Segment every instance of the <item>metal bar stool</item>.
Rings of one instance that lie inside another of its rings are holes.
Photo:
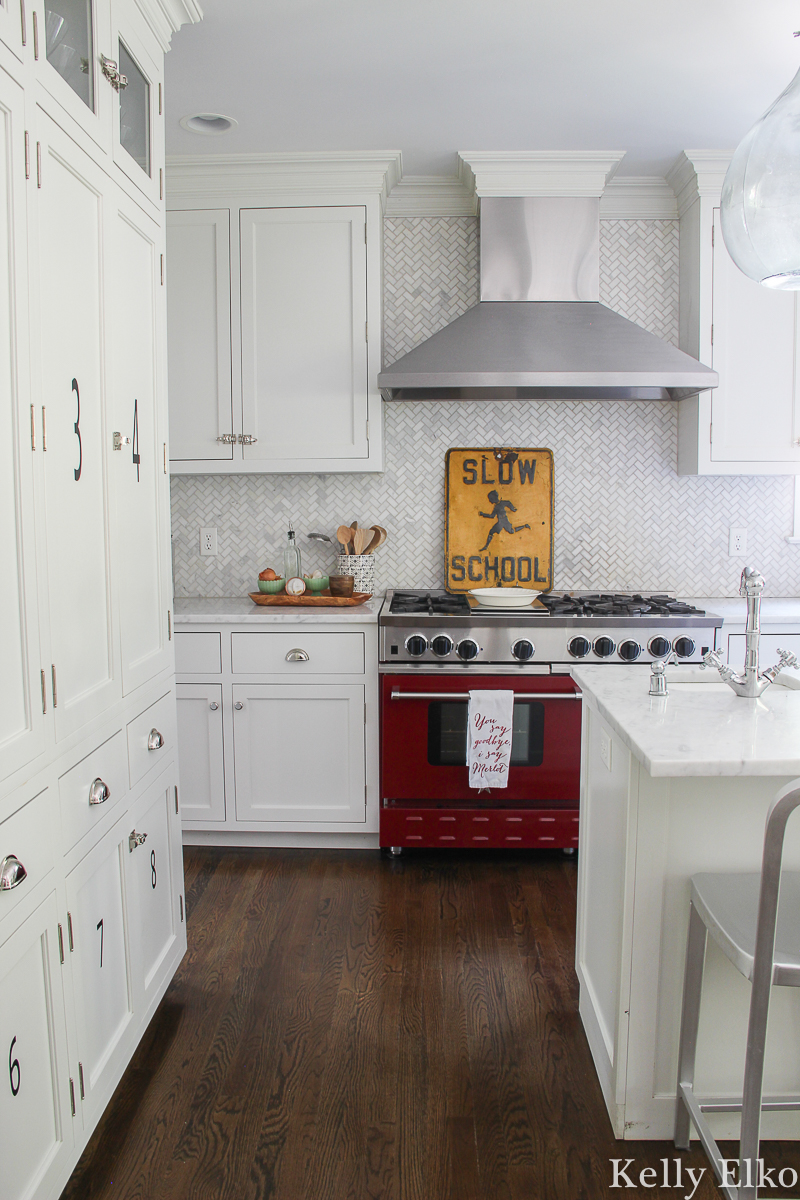
[[[689,1149],[691,1123],[695,1128],[720,1184],[723,1178],[722,1155],[703,1114],[707,1112],[741,1112],[738,1186],[726,1184],[721,1190],[728,1200],[757,1200],[761,1111],[800,1109],[800,1096],[782,1098],[762,1097],[765,1042],[771,985],[800,986],[800,872],[780,872],[786,823],[791,813],[800,805],[800,779],[795,779],[775,795],[766,820],[761,874],[701,874],[693,876],[682,1010],[674,1142],[678,1148]],[[694,1074],[706,943],[708,932],[740,973],[752,983],[742,1101],[719,1098],[698,1098],[694,1092]]]

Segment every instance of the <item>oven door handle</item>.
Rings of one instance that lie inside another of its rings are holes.
[[[412,692],[393,690],[390,695],[392,700],[400,700],[469,701],[470,693],[432,692]],[[536,692],[514,692],[514,702],[526,702],[538,700],[565,700],[580,701],[583,693],[549,692],[540,693]]]

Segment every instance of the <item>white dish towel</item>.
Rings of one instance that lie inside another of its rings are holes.
[[[468,709],[467,764],[469,768],[469,787],[478,789],[501,788],[507,787],[511,751],[514,695],[512,690],[470,690]]]

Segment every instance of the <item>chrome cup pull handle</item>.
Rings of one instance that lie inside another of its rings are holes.
[[[308,652],[300,648],[294,648],[287,652],[285,656],[285,661],[290,662],[306,662],[310,661]]]
[[[148,751],[158,750],[164,746],[164,739],[161,733],[156,728],[152,728],[149,734],[147,745]]]
[[[90,806],[102,804],[106,802],[111,796],[111,791],[107,784],[99,777],[95,778],[90,787],[88,801]]]
[[[24,866],[15,855],[11,854],[5,857],[0,864],[0,890],[10,890],[20,885],[27,878],[27,872]]]

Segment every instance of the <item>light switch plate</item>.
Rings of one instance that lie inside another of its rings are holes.
[[[603,762],[609,771],[611,771],[612,763],[612,740],[609,734],[601,729],[600,738],[600,755]]]

